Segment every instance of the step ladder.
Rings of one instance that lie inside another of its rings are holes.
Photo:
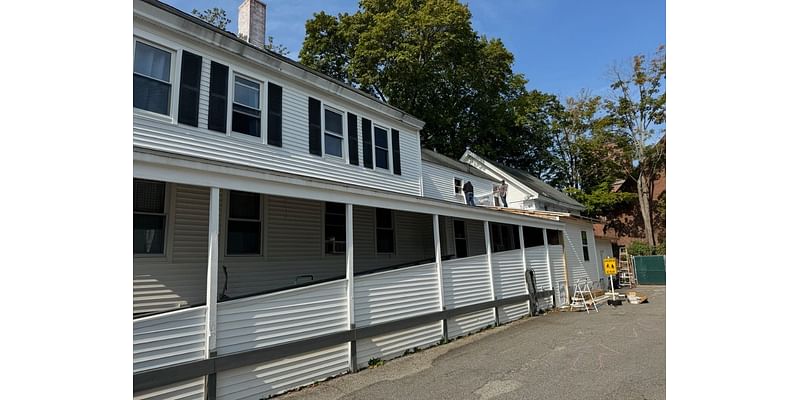
[[[587,313],[590,313],[590,308],[593,308],[596,312],[600,312],[597,308],[595,300],[592,293],[589,280],[586,278],[581,278],[575,285],[572,295],[572,301],[570,304],[570,312],[574,309],[585,309]]]
[[[619,265],[618,269],[619,281],[619,285],[621,288],[624,287],[633,288],[636,284],[634,275],[632,271],[631,264],[631,260],[629,255],[625,246],[621,246],[619,252]]]

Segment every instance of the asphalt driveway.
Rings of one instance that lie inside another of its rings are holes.
[[[652,286],[635,289],[648,295],[649,303],[639,305],[625,304],[620,307],[601,306],[599,313],[559,312],[522,320],[388,362],[380,367],[342,376],[278,397],[284,399],[495,399],[662,399],[666,398],[665,324],[666,286]]]

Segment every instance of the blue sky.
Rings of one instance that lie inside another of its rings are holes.
[[[473,15],[473,28],[480,34],[501,39],[515,57],[514,71],[525,75],[529,82],[527,87],[555,94],[560,97],[575,96],[583,87],[596,95],[606,95],[609,81],[608,70],[615,64],[625,64],[634,54],[652,54],[660,44],[666,44],[665,0],[463,0],[468,5]],[[303,1],[299,0],[267,0],[267,34],[273,36],[276,42],[287,46],[291,52],[290,57],[296,59],[305,35],[305,21],[318,11],[336,15],[342,12],[354,13],[358,7],[358,0]],[[236,33],[239,0],[166,0],[166,3],[189,13],[194,8],[200,10],[216,7],[224,8],[231,21],[227,29]]]

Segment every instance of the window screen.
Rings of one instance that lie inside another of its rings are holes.
[[[164,254],[165,244],[166,213],[165,208],[166,184],[162,182],[149,181],[134,179],[134,219],[133,236],[134,254]]]
[[[227,254],[232,255],[257,255],[261,253],[261,203],[259,194],[243,192],[231,191],[229,199]]]
[[[377,253],[394,253],[394,233],[392,211],[387,209],[376,208],[376,227]]]
[[[345,205],[341,203],[331,203],[326,203],[325,224],[325,252],[329,254],[337,254],[345,252],[346,240],[346,222]]]

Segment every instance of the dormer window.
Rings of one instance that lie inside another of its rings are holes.
[[[134,94],[133,99],[134,107],[143,110],[165,115],[169,115],[170,111],[171,77],[172,53],[165,50],[137,41],[135,45],[133,84]]]

